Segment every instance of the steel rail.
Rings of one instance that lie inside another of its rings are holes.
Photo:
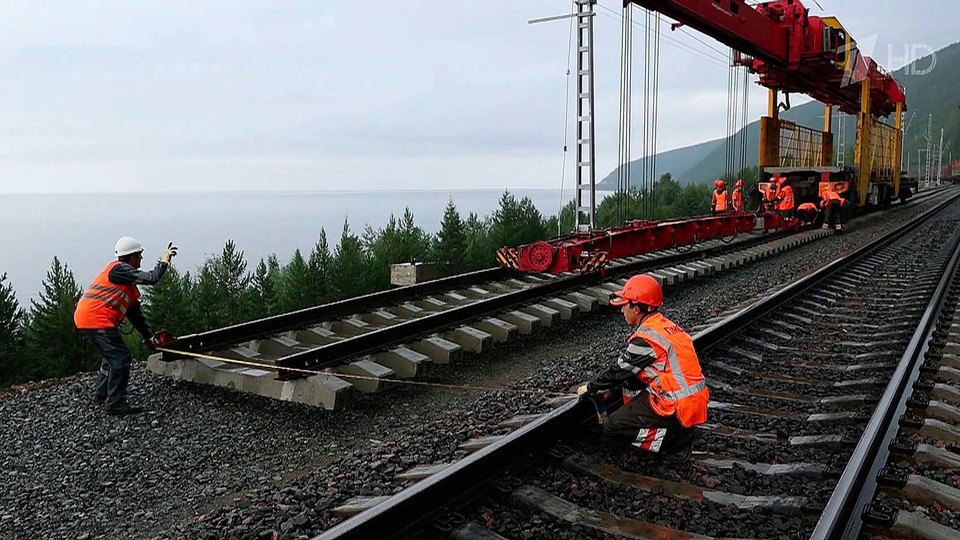
[[[729,245],[721,245],[692,252],[676,253],[664,256],[606,268],[603,273],[580,274],[548,281],[532,287],[503,294],[431,314],[279,358],[275,363],[279,368],[321,369],[338,365],[345,359],[375,352],[389,346],[409,341],[416,336],[428,334],[465,323],[571,289],[587,287],[620,276],[650,270],[655,268],[709,257],[716,254],[740,250],[781,238],[791,233],[778,232]],[[285,374],[281,371],[281,377],[296,376]]]
[[[208,351],[255,338],[287,331],[402,302],[409,299],[427,296],[458,288],[509,277],[517,274],[513,271],[501,268],[491,268],[378,292],[229,326],[178,338],[176,349],[192,352]],[[731,244],[667,255],[642,263],[631,271],[640,271],[652,266],[676,264],[747,248],[783,237],[789,233],[778,232]],[[911,204],[936,194],[941,190],[930,190],[912,197]],[[164,360],[176,359],[176,355],[164,353]],[[309,363],[299,366],[294,363],[290,367],[310,367]]]
[[[431,521],[448,508],[461,507],[485,492],[503,471],[517,471],[537,459],[537,454],[595,416],[593,407],[585,401],[573,401],[511,433],[498,441],[395,495],[386,501],[341,523],[318,536],[314,540],[385,538],[406,537],[427,527]],[[857,262],[917,228],[958,198],[957,194],[891,232],[840,258],[761,301],[694,335],[693,339],[696,350],[704,353],[754,323],[771,310],[784,305],[800,294],[815,287],[833,274]]]
[[[952,280],[956,277],[960,255],[960,232],[953,235],[953,254],[918,325],[858,443],[811,537],[818,540],[858,538],[863,524],[863,511],[873,498],[877,487],[877,474],[887,461],[890,451],[890,445],[899,430],[898,420],[906,410],[911,388],[918,378],[925,354],[936,330],[936,323],[946,301]]]

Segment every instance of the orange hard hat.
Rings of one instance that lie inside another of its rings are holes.
[[[724,180],[720,179],[719,179],[715,181],[715,187],[718,188],[725,187],[726,183]]]
[[[743,181],[738,179],[735,185],[737,186],[735,187],[743,187]]]
[[[663,305],[663,295],[662,290],[657,280],[651,276],[646,274],[642,274],[631,277],[625,284],[622,290],[614,293],[616,297],[609,302],[614,306],[621,306],[630,302],[637,304],[642,304],[655,307],[659,307]]]

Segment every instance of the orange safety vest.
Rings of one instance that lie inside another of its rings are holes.
[[[97,276],[83,294],[77,305],[74,316],[75,325],[79,329],[102,329],[119,327],[123,320],[129,307],[139,300],[140,293],[135,284],[118,285],[110,282],[108,277],[110,272],[120,261],[113,261]]]
[[[657,360],[638,374],[638,379],[646,385],[651,407],[660,416],[670,416],[675,415],[683,426],[689,427],[705,423],[707,419],[707,405],[709,401],[709,392],[693,344],[692,338],[677,325],[658,312],[646,318],[630,339],[641,338],[657,353]]]
[[[794,209],[794,197],[792,188],[789,186],[784,186],[780,191],[780,196],[781,200],[776,208],[781,211],[790,211]]]
[[[740,187],[734,189],[732,196],[732,207],[734,211],[738,212],[742,212],[744,209],[744,201],[743,197],[742,188],[738,188]]]
[[[842,202],[843,198],[836,192],[832,190],[827,190],[822,194],[821,207],[824,208],[828,205],[830,201],[837,200]]]
[[[727,203],[728,195],[725,189],[718,189],[713,192],[712,201],[715,211],[726,211],[727,207]]]

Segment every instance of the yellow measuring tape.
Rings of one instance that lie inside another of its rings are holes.
[[[347,379],[365,380],[419,386],[463,390],[470,390],[490,392],[501,392],[543,396],[566,397],[577,397],[577,394],[556,392],[533,389],[516,389],[470,385],[457,385],[378,377],[312,370],[300,368],[293,368],[281,367],[271,364],[224,358],[206,354],[176,350],[161,347],[157,347],[155,350],[176,355],[193,357],[275,371],[286,371],[311,375],[327,375]]]

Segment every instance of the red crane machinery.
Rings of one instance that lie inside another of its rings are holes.
[[[892,198],[910,196],[901,190],[902,113],[907,109],[903,88],[872,59],[861,54],[856,42],[835,17],[813,17],[799,0],[781,0],[749,5],[743,0],[625,0],[624,6],[633,3],[677,20],[675,27],[687,25],[736,50],[735,62],[758,76],[759,84],[769,89],[768,115],[761,118],[759,162],[762,180],[780,176],[788,176],[799,200],[819,198],[819,192],[831,187],[859,205],[888,205]],[[597,269],[606,260],[753,229],[754,218],[751,213],[663,222],[630,221],[619,227],[599,230],[580,226],[580,212],[590,210],[590,226],[594,225],[592,209],[582,204],[581,193],[594,189],[578,176],[578,234],[516,248],[503,248],[496,254],[501,265],[525,271],[550,272]],[[857,138],[853,171],[833,166],[832,107],[857,116]],[[824,130],[820,132],[779,118],[780,108],[789,108],[789,93],[804,93],[825,104]],[[592,77],[592,7],[596,0],[576,0],[578,31],[578,74]],[[578,110],[592,111],[592,90],[587,97],[581,92]],[[586,119],[582,113],[578,119],[581,136],[585,124],[592,130],[592,114]],[[878,120],[895,113],[895,126],[890,126]],[[779,219],[765,220],[766,228],[780,227]],[[760,182],[760,190],[775,189],[770,181]],[[786,104],[778,103],[781,91],[787,96]],[[593,141],[590,136],[591,170]]]

